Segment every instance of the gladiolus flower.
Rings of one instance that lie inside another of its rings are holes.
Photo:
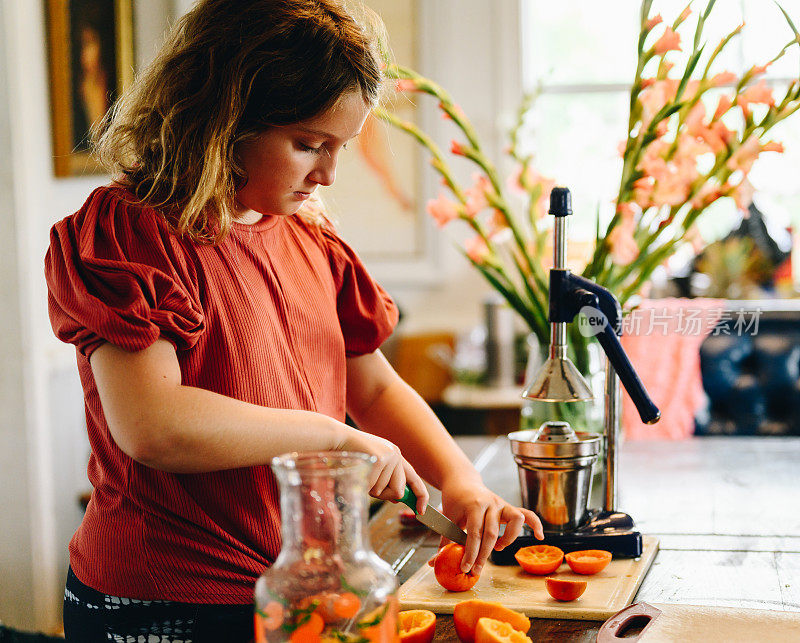
[[[472,186],[466,189],[464,192],[467,202],[465,206],[466,214],[471,217],[473,217],[488,206],[487,192],[493,191],[490,180],[484,175],[479,173],[474,173],[472,176],[474,182]]]
[[[719,98],[718,105],[713,118],[714,121],[719,120],[723,114],[724,114],[732,107],[732,102],[729,97],[724,95]]]
[[[428,201],[426,208],[428,213],[435,219],[439,227],[443,227],[454,219],[458,218],[460,213],[458,204],[446,198],[441,192],[437,199]]]
[[[726,71],[714,75],[710,80],[711,86],[717,87],[728,84],[732,83],[738,79],[737,75],[731,72]]]
[[[724,150],[733,138],[734,134],[725,124],[720,121],[714,121],[706,128],[700,131],[699,135],[702,140],[707,144],[714,154],[717,154]]]
[[[691,207],[700,210],[705,208],[722,196],[722,189],[712,183],[706,183],[691,201]]]
[[[656,81],[653,85],[649,87],[640,93],[639,98],[643,108],[642,119],[643,126],[647,127],[658,112],[663,106],[674,99],[676,95],[679,82],[677,79],[665,79]]]
[[[483,238],[477,234],[476,236],[466,240],[464,245],[467,256],[476,263],[483,264],[490,255],[491,252]]]
[[[458,141],[452,140],[450,150],[452,154],[461,156],[465,156],[465,152],[466,148],[460,143]]]
[[[747,87],[737,98],[737,104],[744,108],[744,106],[753,103],[766,104],[772,107],[775,103],[772,93],[772,88],[768,87],[763,78],[758,84]]]
[[[618,225],[616,225],[608,235],[607,240],[610,250],[610,255],[613,261],[620,265],[627,265],[637,257],[639,253],[639,249],[633,235],[635,228],[635,223],[633,218],[623,218]]]
[[[782,153],[785,151],[782,143],[774,141],[770,141],[762,146],[762,151],[765,151]]]
[[[635,218],[634,204],[630,202],[625,202],[617,205],[616,211],[620,214],[622,219],[631,219]]]
[[[522,173],[522,166],[518,166],[516,170],[510,175],[507,181],[507,185],[509,189],[519,193],[524,193],[537,185],[541,184],[541,191],[536,204],[537,215],[541,218],[545,213],[545,205],[549,200],[550,193],[555,185],[555,180],[544,176],[531,167],[529,165],[523,178]]]
[[[504,213],[498,209],[494,209],[487,223],[488,233],[489,237],[494,237],[509,228],[507,219]]]
[[[670,51],[681,51],[680,42],[680,36],[677,32],[673,31],[671,27],[666,27],[665,33],[655,42],[653,49],[656,55],[662,55]]]
[[[682,22],[686,20],[691,13],[691,8],[690,10],[691,3],[691,1],[685,8],[680,15],[678,19],[679,22]]]
[[[773,63],[769,62],[763,65],[756,65],[752,66],[748,73],[750,76],[754,76],[759,75],[765,73],[767,68]]]
[[[399,92],[409,92],[418,91],[418,87],[416,82],[412,79],[398,79],[395,84],[395,90]]]
[[[753,186],[745,176],[741,180],[738,185],[732,186],[730,193],[734,200],[737,207],[740,211],[747,212],[751,203],[752,203],[754,192],[755,191]]]
[[[731,156],[726,165],[732,170],[735,171],[739,170],[746,175],[749,172],[762,149],[761,145],[757,137],[751,135]]]
[[[648,31],[652,30],[656,25],[660,24],[663,20],[662,16],[658,13],[657,15],[645,22],[645,29]]]

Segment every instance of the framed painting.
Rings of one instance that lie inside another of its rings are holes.
[[[90,154],[89,132],[92,125],[104,115],[120,93],[132,81],[134,60],[132,0],[46,0],[46,11],[54,172],[58,177],[104,172]]]

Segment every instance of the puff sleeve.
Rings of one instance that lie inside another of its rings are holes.
[[[333,230],[326,226],[322,230],[327,243],[332,271],[337,290],[337,312],[344,338],[347,357],[353,357],[373,352],[390,336],[398,320],[398,309],[391,298],[378,283],[374,281],[357,255]]]
[[[129,351],[143,350],[162,336],[180,350],[192,347],[203,332],[204,322],[194,266],[186,257],[178,241],[170,232],[164,220],[153,209],[127,201],[120,189],[105,187],[94,191],[82,209],[53,226],[45,262],[50,321],[56,336],[64,342],[71,343],[87,358],[103,343],[109,342]]]

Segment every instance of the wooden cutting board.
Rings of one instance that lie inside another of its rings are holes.
[[[580,598],[572,602],[560,602],[550,597],[545,588],[544,577],[529,575],[518,566],[500,566],[487,562],[476,585],[466,592],[450,592],[441,587],[435,579],[433,568],[425,563],[399,588],[400,609],[427,609],[440,614],[452,614],[458,601],[477,599],[500,602],[507,607],[533,617],[584,620],[605,620],[631,603],[658,550],[658,539],[643,535],[643,555],[637,559],[616,558],[601,572],[592,576],[582,576],[572,573],[565,562],[557,572],[558,577],[588,580],[588,587]]]
[[[759,641],[800,642],[800,613],[762,610],[673,604],[645,603],[636,603],[610,619],[601,627],[597,639],[598,643],[611,643],[617,641],[651,643],[674,641],[701,641],[705,643],[751,643]],[[636,629],[625,631],[626,623]]]

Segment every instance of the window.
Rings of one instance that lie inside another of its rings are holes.
[[[608,2],[522,0],[522,48],[524,81],[527,92],[538,86],[541,91],[526,121],[522,138],[525,151],[534,153],[536,168],[572,189],[576,216],[571,226],[571,236],[577,239],[592,237],[597,209],[605,221],[613,213],[611,201],[617,194],[622,163],[616,148],[627,132],[629,85],[635,72],[640,0],[619,0]],[[773,57],[794,36],[780,11],[773,3],[762,0],[717,0],[703,34],[712,51],[720,39],[743,21],[747,24],[739,37],[731,41],[712,69],[727,70],[740,74],[754,64],[762,64]],[[800,112],[770,130],[771,137],[785,144],[784,154],[764,153],[749,176],[757,191],[756,204],[772,222],[783,228],[793,223],[796,229],[800,228],[800,182],[796,179],[800,160]],[[700,230],[707,242],[720,237],[738,224],[739,216],[731,199],[720,199],[700,219]],[[768,69],[767,80],[774,88],[776,97],[781,96],[791,79],[799,77],[800,51],[796,46]],[[669,24],[683,9],[689,0],[654,0],[650,16],[661,13]],[[696,16],[706,7],[706,0],[695,0],[692,5],[693,14],[680,30],[685,50],[690,47]],[[782,5],[800,29],[800,0],[780,0]]]

